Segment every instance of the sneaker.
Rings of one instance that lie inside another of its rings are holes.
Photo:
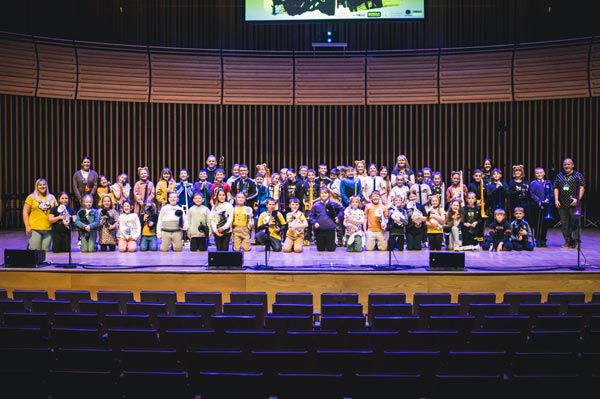
[[[303,244],[304,246],[308,246],[310,245],[310,241],[308,240],[304,240]]]
[[[560,248],[569,248],[571,247],[571,243],[570,242],[566,242],[560,246],[562,247]]]

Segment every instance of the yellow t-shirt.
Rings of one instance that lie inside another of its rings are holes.
[[[247,226],[248,224],[248,215],[246,210],[247,206],[235,206],[234,208],[233,221],[233,226],[236,227],[240,227]]]
[[[50,211],[52,207],[57,205],[57,202],[54,196],[50,194],[45,197],[41,197],[37,199],[31,194],[26,199],[25,203],[29,205],[31,209],[29,216],[29,225],[32,230],[51,230],[51,224],[49,220]]]
[[[281,231],[276,231],[274,226],[269,226],[268,228],[269,236],[273,237],[273,238],[281,240]],[[262,212],[258,220],[258,226],[265,224],[265,221],[272,217],[270,212]],[[278,224],[280,227],[286,224],[286,222],[283,216],[280,212],[277,212],[277,216]]]

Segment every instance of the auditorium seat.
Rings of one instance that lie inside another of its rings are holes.
[[[54,349],[54,360],[51,366],[52,370],[76,370],[99,371],[110,371],[116,374],[120,371],[116,356],[111,348],[105,347],[82,347],[78,348],[72,347],[58,347]]]
[[[212,324],[212,328],[218,333],[222,333],[228,330],[249,330],[256,329],[257,322],[256,319],[257,319],[255,315],[248,315],[226,314],[214,314],[211,316]]]
[[[532,320],[532,330],[564,330],[577,331],[583,334],[583,316],[579,315],[540,315]]]
[[[95,328],[99,328],[101,325],[98,314],[96,313],[87,313],[65,312],[59,312],[54,315],[53,327],[64,327]]]
[[[117,301],[119,304],[119,311],[122,313],[127,313],[127,302],[134,302],[134,295],[132,291],[126,290],[121,291],[103,290],[97,290],[97,299],[100,301]]]
[[[184,362],[188,371],[193,374],[203,371],[232,372],[241,372],[253,370],[253,365],[249,363],[250,355],[237,348],[191,348],[186,351]]]
[[[413,312],[413,308],[412,304],[408,303],[371,303],[368,309],[368,320],[369,326],[373,326],[374,318],[380,316],[412,316]]]
[[[202,316],[198,315],[169,314],[158,314],[157,317],[157,328],[159,333],[163,333],[167,330],[180,329],[199,329],[203,328],[203,324],[204,322]]]
[[[141,314],[149,316],[149,321],[151,326],[157,328],[157,319],[158,315],[163,314],[167,314],[167,307],[166,303],[162,302],[142,302],[128,301],[126,305],[127,305],[127,314],[132,315]]]
[[[520,303],[541,303],[542,296],[541,292],[504,292],[502,303],[510,304],[510,313],[515,315],[518,311]]]
[[[460,313],[460,305],[457,303],[420,303],[418,306],[419,323],[420,327],[424,329],[429,327],[429,320],[431,316],[458,316]]]
[[[255,323],[252,329],[260,329],[264,328],[265,321],[264,321],[266,313],[265,309],[266,305],[261,302],[224,302],[223,305],[223,315],[231,315],[250,316],[254,316]]]
[[[485,315],[480,327],[482,330],[495,331],[516,331],[524,337],[529,333],[531,323],[531,319],[529,315]]]
[[[324,292],[320,294],[321,304],[321,308],[325,304],[359,304],[359,297],[357,293],[351,292],[342,292],[338,293],[330,292]]]
[[[351,330],[365,330],[367,329],[365,317],[361,314],[362,315],[322,315],[320,322],[320,330],[331,330],[339,332],[340,334],[344,334]]]
[[[313,292],[275,292],[275,303],[283,303],[304,304],[313,304]]]
[[[175,313],[178,315],[195,315],[201,317],[205,328],[212,328],[212,321],[211,317],[215,312],[215,304],[211,302],[175,302]]]
[[[109,328],[107,335],[108,344],[113,350],[118,351],[124,348],[155,348],[159,347],[158,333],[156,329],[150,328]]]
[[[16,347],[6,348],[0,347],[0,383],[3,397],[15,397],[31,399],[44,399],[49,397],[48,387],[46,383],[47,379],[47,374],[53,359],[52,349],[49,347]]]
[[[175,291],[146,290],[141,290],[140,293],[140,302],[145,302],[164,303],[166,306],[166,313],[172,314],[175,313],[175,304],[177,301],[177,292]]]
[[[268,312],[268,305],[269,307],[268,297],[266,292],[239,292],[235,291],[230,293],[230,303],[261,303],[263,306],[263,315],[266,315]],[[225,308],[222,312],[226,313]],[[225,304],[222,305],[225,306]]]
[[[230,372],[208,371],[202,371],[190,374],[191,389],[195,394],[199,394],[202,399],[242,398],[249,399],[262,399],[274,396],[274,386],[266,380],[263,373],[259,372]]]
[[[78,327],[52,327],[51,331],[50,340],[51,345],[55,348],[59,348],[72,347],[76,348],[93,347],[105,347],[106,343],[103,338],[99,327],[92,328]]]
[[[54,318],[54,314],[58,312],[71,312],[72,308],[71,301],[69,300],[40,299],[31,299],[31,312],[46,313],[50,322],[53,322]]]
[[[171,347],[177,349],[179,354],[183,354],[190,348],[216,348],[219,341],[219,336],[213,329],[189,329],[185,330],[179,329],[174,330],[167,330],[160,334],[160,342],[162,347]]]
[[[313,330],[314,324],[312,315],[281,315],[269,314],[265,316],[265,329],[268,329],[283,333],[292,330]]]
[[[50,370],[48,377],[49,390],[52,398],[61,399],[77,399],[83,397],[93,399],[117,399],[122,398],[121,392],[117,387],[117,378],[111,370]]]
[[[374,316],[373,320],[373,324],[370,326],[372,330],[380,331],[384,330],[396,331],[402,335],[406,335],[409,331],[418,328],[419,322],[419,316]]]
[[[24,300],[25,308],[29,312],[31,309],[31,301],[34,299],[49,299],[48,292],[47,290],[25,289],[13,289],[13,299],[17,299]]]
[[[254,349],[279,349],[280,343],[285,337],[286,333],[280,333],[274,330],[269,330],[261,329],[259,330],[232,330],[226,331],[219,337],[219,346],[225,348],[238,348],[248,352]]]
[[[49,344],[47,327],[31,326],[0,326],[0,347],[47,347]]]
[[[222,297],[222,293],[217,291],[213,292],[203,292],[187,291],[184,295],[185,302],[190,302],[197,303],[197,302],[204,303],[210,303],[214,304],[214,309],[213,313],[222,313],[222,304],[223,302]]]
[[[146,399],[151,397],[158,398],[188,399],[193,396],[188,379],[187,373],[183,371],[134,371],[124,370],[118,382],[119,390],[125,399]]]
[[[5,312],[26,312],[25,305],[25,301],[22,299],[0,299],[0,323],[2,320],[2,314]]]
[[[554,398],[565,397],[570,397],[573,393],[573,389],[579,387],[580,380],[579,375],[580,366],[576,355],[570,352],[519,352],[513,354],[508,372],[509,384],[511,390],[506,397],[517,396],[524,392],[535,392],[536,397],[550,397]]]
[[[7,291],[5,288],[0,288],[0,300],[2,300],[9,299]]]
[[[55,290],[54,294],[55,300],[69,300],[71,303],[71,310],[75,312],[80,312],[79,302],[82,300],[91,300],[91,294],[89,290]]]
[[[104,324],[105,329],[116,328],[151,328],[150,316],[147,314],[130,314],[110,313],[105,315],[105,319]]]
[[[546,303],[556,303],[560,304],[560,314],[564,314],[567,313],[567,308],[569,303],[585,303],[585,292],[548,292]]]
[[[462,292],[458,294],[458,302],[460,305],[460,314],[467,315],[469,310],[469,305],[473,303],[489,303],[493,304],[496,303],[496,293],[468,293]]]
[[[326,331],[318,331],[292,330],[287,332],[285,340],[287,346],[290,349],[314,351],[317,349],[338,349],[342,344],[339,333],[336,331],[324,330]]]
[[[561,306],[557,303],[520,303],[517,310],[516,314],[524,315],[528,315],[534,320],[536,316],[543,315],[559,315]]]
[[[120,364],[120,368],[127,371],[183,371],[183,364],[181,363],[176,350],[172,348],[156,348],[150,349],[146,348],[142,349],[138,348],[124,348],[119,352],[118,357]]]
[[[476,318],[474,316],[466,315],[433,315],[429,317],[427,328],[435,330],[456,330],[463,334],[467,334],[474,329],[475,325]]]
[[[564,330],[531,330],[525,347],[525,351],[530,352],[548,351],[561,352],[570,352],[576,354],[581,351],[583,341],[582,340],[580,331]]]
[[[413,308],[413,314],[419,316],[419,309],[421,304],[451,304],[451,293],[415,293],[413,296],[413,302],[412,300]]]

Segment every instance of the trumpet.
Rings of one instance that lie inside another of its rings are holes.
[[[481,208],[481,217],[484,218],[488,218],[488,216],[486,212],[485,211],[484,190],[484,185],[483,178],[480,183],[480,188]]]

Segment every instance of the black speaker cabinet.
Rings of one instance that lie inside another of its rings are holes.
[[[208,269],[228,269],[241,270],[243,267],[243,252],[231,251],[208,251]]]
[[[4,254],[4,263],[5,267],[26,268],[34,268],[41,264],[45,259],[45,254],[46,254],[44,250],[27,250],[5,249]]]
[[[464,271],[465,267],[465,252],[430,252],[429,261],[429,271]]]

